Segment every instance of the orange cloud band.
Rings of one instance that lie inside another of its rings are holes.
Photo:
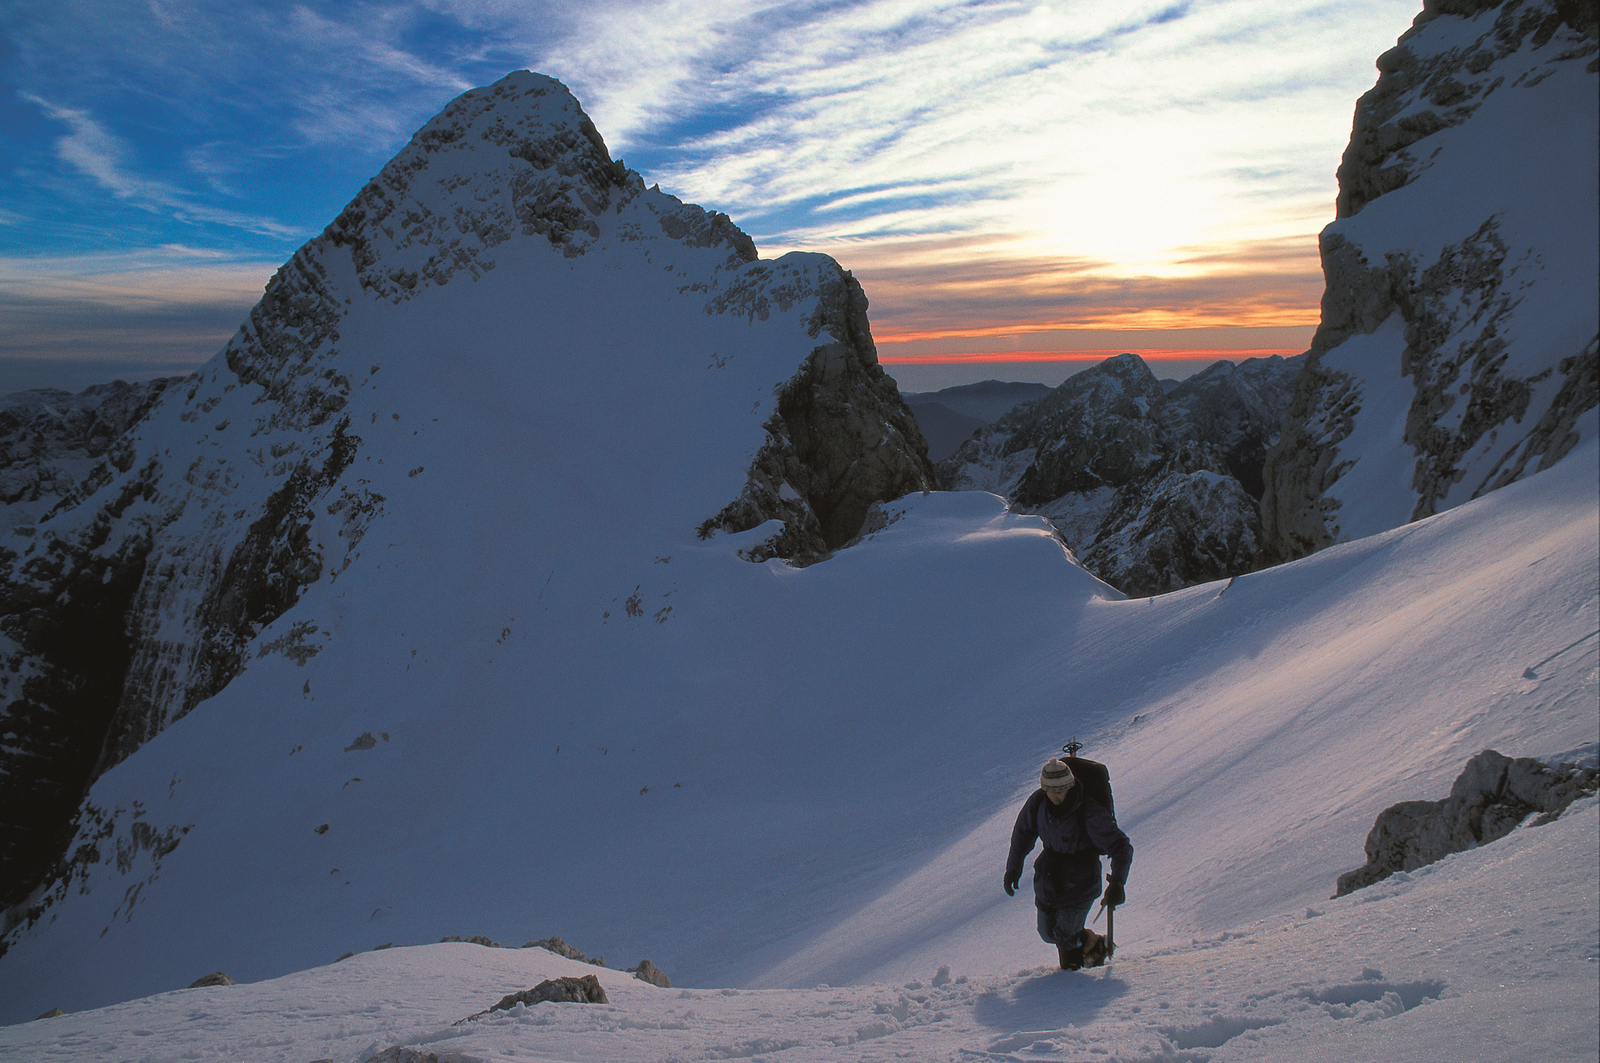
[[[1303,349],[1266,348],[1254,349],[1175,348],[1165,349],[1124,349],[980,352],[966,352],[947,354],[879,355],[879,362],[885,364],[922,365],[957,363],[1054,362],[1101,361],[1122,353],[1135,353],[1147,361],[1208,359],[1213,360],[1234,360],[1275,356],[1289,357],[1303,353]]]

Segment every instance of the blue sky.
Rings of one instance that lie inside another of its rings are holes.
[[[1308,342],[1321,289],[1314,234],[1332,218],[1336,168],[1357,98],[1377,77],[1373,62],[1412,21],[1418,0],[1142,0],[1049,2],[881,0],[517,3],[506,0],[262,4],[239,0],[0,0],[0,391],[178,372],[219,350],[279,264],[324,226],[420,125],[460,92],[525,66],[564,80],[584,104],[616,156],[670,193],[732,215],[767,257],[798,248],[830,252],[865,283],[882,356],[909,391],[992,376],[1054,383],[1091,360],[1124,349],[1183,355],[1163,375],[1181,375],[1223,352],[1296,351]]]

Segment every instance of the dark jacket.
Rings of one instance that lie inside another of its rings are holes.
[[[1079,785],[1061,806],[1052,806],[1042,788],[1035,791],[1024,804],[1014,826],[1006,871],[1007,879],[1020,879],[1024,863],[1036,840],[1043,840],[1043,850],[1035,862],[1034,887],[1036,906],[1043,908],[1080,907],[1090,904],[1102,892],[1099,853],[1111,855],[1110,877],[1126,882],[1134,849],[1109,810],[1085,794]]]

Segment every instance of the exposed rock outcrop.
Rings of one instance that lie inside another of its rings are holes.
[[[604,957],[591,958],[559,937],[551,937],[528,942],[522,948],[540,947],[564,957],[597,966],[604,966]]]
[[[437,1053],[427,1052],[400,1046],[394,1046],[367,1058],[367,1063],[440,1063],[440,1058]],[[313,1061],[313,1063],[334,1063],[331,1059]]]
[[[919,424],[879,364],[867,317],[868,300],[854,276],[833,264],[807,331],[822,342],[780,391],[776,411],[765,426],[768,440],[756,455],[742,495],[701,526],[701,534],[747,531],[769,520],[783,521],[783,530],[744,554],[753,562],[779,556],[801,566],[822,559],[857,536],[871,506],[916,491],[936,490],[937,480]],[[775,264],[761,280],[780,293],[786,286],[782,265]]]
[[[1269,468],[1263,501],[1264,561],[1285,560],[1450,508],[1556,462],[1576,445],[1600,394],[1600,328],[1593,294],[1599,284],[1595,97],[1600,90],[1595,5],[1546,1],[1430,0],[1410,30],[1378,60],[1379,80],[1357,105],[1352,137],[1339,168],[1338,218],[1319,240],[1326,283],[1319,327]]]
[[[236,984],[234,980],[222,971],[215,971],[196,980],[190,984],[188,988],[198,988],[214,986],[230,986]]]
[[[649,959],[642,959],[637,967],[629,969],[629,973],[634,974],[635,978],[661,988],[671,988],[671,979]]]
[[[75,395],[58,389],[23,391],[0,397],[0,502],[10,530],[27,528],[79,489],[79,485],[161,395],[183,377],[172,377],[131,384],[120,380],[90,387]]]
[[[509,1010],[518,1005],[531,1006],[542,1002],[604,1004],[609,1003],[606,993],[597,976],[591,974],[578,977],[566,976],[554,979],[548,979],[531,988],[506,995],[497,1003],[463,1021],[471,1021],[495,1011]]]
[[[988,490],[1006,497],[1019,509],[1047,516],[1086,569],[1129,595],[1155,594],[1251,570],[1261,534],[1257,506],[1266,449],[1273,443],[1300,363],[1279,358],[1217,363],[1174,388],[1167,389],[1136,354],[1123,354],[1072,377],[1045,397],[1021,406],[978,432],[937,468],[946,488]]]
[[[1529,819],[1535,826],[1551,822],[1576,799],[1594,794],[1600,785],[1600,771],[1567,764],[1552,768],[1532,758],[1509,758],[1493,750],[1486,750],[1470,759],[1445,800],[1411,801],[1396,804],[1379,815],[1365,842],[1366,865],[1338,876],[1335,896],[1342,896],[1400,872],[1414,870],[1450,855],[1498,840]]]

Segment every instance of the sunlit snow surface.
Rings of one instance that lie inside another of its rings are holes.
[[[188,990],[0,1030],[0,1053],[28,1060],[359,1060],[390,1045],[416,1045],[447,1059],[1006,1059],[1589,1060],[1595,1055],[1600,962],[1596,802],[1584,801],[1560,820],[1331,902],[1334,874],[1357,864],[1374,813],[1398,799],[1442,797],[1467,756],[1489,745],[1516,756],[1592,752],[1597,730],[1597,459],[1592,442],[1551,470],[1442,515],[1271,570],[1146,601],[1102,598],[1043,532],[981,493],[908,499],[903,517],[870,540],[806,571],[732,561],[716,539],[662,566],[680,581],[672,620],[589,634],[632,639],[646,660],[699,648],[705,695],[696,700],[637,675],[590,675],[612,709],[538,743],[519,730],[514,696],[501,725],[451,736],[449,712],[341,715],[337,697],[290,717],[307,748],[286,760],[287,721],[198,712],[156,740],[233,766],[224,779],[265,771],[301,803],[303,819],[280,828],[281,808],[250,820],[252,785],[212,796],[228,836],[190,835],[169,859],[211,860],[225,911],[196,891],[146,901],[106,936],[155,925],[132,941],[193,978],[220,966],[239,979],[294,956],[270,944],[282,908],[325,929],[325,953],[428,941],[421,896],[451,896],[456,931],[510,942],[555,932],[622,967],[647,954],[687,987],[661,990],[603,970],[611,1005],[543,1005],[457,1027],[451,1024],[547,977],[596,971],[544,952],[448,944],[380,951],[255,985]],[[1075,734],[1112,767],[1122,822],[1138,847],[1113,968],[1088,974],[1051,971],[1027,902],[998,888],[1012,814],[1051,742]],[[249,891],[228,860],[259,876],[273,865],[248,849],[333,844],[328,881],[305,883],[297,866]],[[38,953],[23,957],[45,992],[7,985],[34,1012],[86,1005]],[[476,814],[442,825],[429,812],[445,791],[477,791]],[[517,803],[518,792],[550,793],[549,775],[568,783],[566,803]],[[360,727],[390,732],[373,750],[343,752]],[[585,749],[609,735],[641,735],[631,748]]]

